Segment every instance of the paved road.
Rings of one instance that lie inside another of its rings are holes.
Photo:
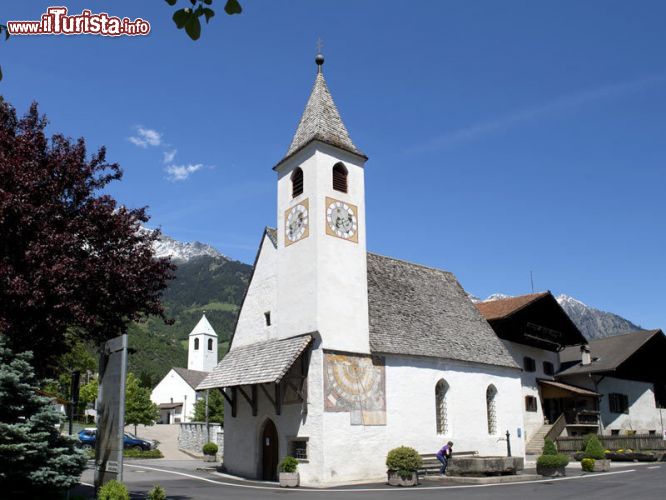
[[[141,438],[156,440],[160,442],[159,448],[162,452],[165,460],[194,460],[190,456],[184,453],[179,450],[177,444],[179,428],[179,424],[158,424],[151,426],[145,426],[141,425],[137,426],[137,431],[136,435]],[[134,433],[134,425],[125,427],[126,432]]]
[[[345,500],[353,498],[367,500],[401,499],[430,500],[513,500],[517,499],[560,500],[570,498],[583,498],[587,500],[663,500],[666,496],[666,464],[617,469],[610,473],[582,476],[572,476],[562,479],[526,483],[483,486],[441,486],[435,481],[428,481],[416,488],[402,489],[378,485],[319,490],[298,489],[286,490],[264,484],[233,481],[212,472],[197,471],[195,462],[178,462],[154,461],[137,463],[128,461],[125,470],[125,481],[135,499],[145,498],[145,493],[156,483],[164,486],[170,499],[179,500],[191,500],[225,499],[234,500],[286,498],[298,500],[312,499],[319,500]],[[85,471],[82,482],[92,482],[92,471]],[[76,494],[91,493],[91,488],[82,487]]]

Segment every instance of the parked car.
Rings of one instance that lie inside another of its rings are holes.
[[[124,449],[132,449],[140,451],[147,451],[156,448],[159,443],[153,440],[147,440],[139,438],[130,433],[124,433]],[[96,441],[96,428],[87,428],[82,430],[77,434],[80,442],[80,447],[84,449],[94,449]]]

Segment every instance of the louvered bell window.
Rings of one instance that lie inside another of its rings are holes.
[[[292,174],[291,178],[292,182],[292,199],[299,195],[303,193],[303,188],[304,184],[303,177],[303,172],[301,168],[296,168]]]
[[[348,172],[345,166],[341,163],[337,163],[333,168],[332,174],[333,182],[333,189],[342,192],[347,193],[348,189],[348,185],[347,180]]]

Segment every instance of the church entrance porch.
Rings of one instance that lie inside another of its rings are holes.
[[[262,455],[261,464],[262,468],[261,473],[261,479],[269,481],[277,481],[278,477],[277,472],[279,452],[279,445],[277,429],[275,425],[271,419],[267,419],[264,424],[261,436],[261,445]]]

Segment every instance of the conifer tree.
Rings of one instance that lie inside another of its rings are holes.
[[[0,336],[0,496],[13,499],[34,498],[56,498],[55,492],[62,492],[78,483],[86,462],[84,454],[77,449],[73,438],[62,435],[59,430],[61,416],[49,398],[38,394],[38,383],[32,364],[32,352],[14,354],[7,346],[4,337]]]

